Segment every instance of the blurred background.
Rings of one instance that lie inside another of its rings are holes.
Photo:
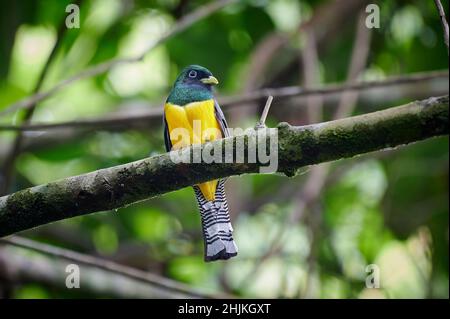
[[[291,178],[275,175],[251,175],[229,178],[226,187],[239,255],[228,262],[205,263],[198,211],[192,188],[187,188],[110,212],[101,212],[55,223],[22,233],[23,237],[118,263],[179,282],[195,290],[246,297],[285,298],[449,298],[448,137],[440,137],[398,148],[304,169],[301,175]],[[231,127],[253,127],[265,102],[229,103],[241,95],[263,88],[294,86],[317,88],[333,83],[350,83],[358,81],[382,81],[392,76],[408,76],[417,72],[448,71],[448,59],[439,15],[433,1],[291,0],[248,0],[231,4],[163,42],[138,62],[118,64],[99,75],[78,80],[38,103],[33,112],[23,110],[0,115],[0,178],[3,195],[31,186],[128,162],[164,152],[161,116],[161,107],[178,72],[186,65],[199,64],[209,68],[219,80],[217,95]],[[166,33],[188,14],[212,2],[192,0],[79,0],[80,28],[67,29],[65,25],[67,1],[57,0],[4,1],[0,13],[0,112],[37,91],[47,91],[62,80],[79,73],[90,66],[112,59],[137,56]],[[65,285],[65,267],[69,262],[57,257],[0,243],[0,298],[156,297],[143,282],[81,264],[81,289],[67,289]],[[283,121],[300,125],[379,110],[423,98],[448,94],[448,74],[404,84],[397,83],[351,93],[293,97],[274,101],[268,119],[269,127]],[[376,3],[380,10],[379,28],[368,29],[365,25],[367,4]],[[28,123],[62,123],[68,125],[20,133],[7,128]],[[366,288],[366,266],[376,264],[380,271],[380,289]],[[448,10],[448,1],[442,1],[444,8]]]

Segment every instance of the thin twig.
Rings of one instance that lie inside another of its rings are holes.
[[[83,119],[71,121],[55,123],[37,123],[26,125],[0,125],[0,130],[35,131],[43,131],[57,129],[76,128],[85,129],[92,128],[115,127],[121,127],[129,125],[129,123],[148,123],[148,121],[162,116],[162,108],[150,108],[149,111],[134,115],[119,116],[119,115],[107,117],[87,119]]]
[[[81,264],[92,266],[100,269],[118,274],[170,290],[183,293],[198,298],[213,298],[218,297],[213,295],[198,291],[187,286],[169,279],[161,277],[151,273],[146,272],[126,266],[118,264],[114,262],[102,259],[88,255],[38,242],[28,239],[16,236],[11,236],[11,237],[0,239],[0,242],[18,247],[29,249],[40,253],[68,260]]]
[[[273,96],[269,96],[267,100],[261,117],[260,122],[263,125],[265,125],[265,123],[270,107],[273,100]]]
[[[155,42],[149,45],[144,51],[144,52],[134,57],[112,59],[89,68],[76,75],[63,80],[47,91],[35,94],[29,97],[10,105],[0,112],[0,116],[22,109],[26,109],[30,108],[35,104],[45,99],[74,82],[101,74],[120,64],[137,62],[142,61],[149,52],[164,42],[185,30],[192,25],[202,19],[212,14],[235,1],[237,0],[218,0],[201,7],[193,12],[185,16],[168,32]]]
[[[261,116],[259,122],[256,124],[255,129],[263,128],[267,126],[265,124],[267,116],[273,100],[273,96],[269,96],[267,99],[266,103]]]
[[[448,55],[449,53],[449,27],[448,23],[446,19],[445,12],[440,0],[434,0],[435,3],[439,13],[444,33],[444,41],[447,47]]]
[[[247,105],[248,102],[258,101],[269,96],[274,96],[279,100],[312,95],[327,95],[339,93],[344,93],[375,89],[375,88],[395,86],[422,82],[437,79],[448,79],[449,75],[448,71],[434,71],[398,76],[393,76],[384,80],[361,82],[357,83],[333,84],[319,88],[303,89],[297,86],[269,89],[258,90],[247,94],[220,98],[220,104],[226,109],[243,105]],[[127,126],[131,123],[146,123],[150,120],[161,117],[163,113],[163,109],[159,107],[149,107],[149,111],[141,113],[137,115],[131,115],[85,119],[56,123],[37,123],[23,126],[17,125],[0,125],[0,130],[37,131],[66,128],[91,128],[114,127],[123,127]]]

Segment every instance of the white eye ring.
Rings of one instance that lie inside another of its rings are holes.
[[[195,78],[197,76],[197,72],[195,70],[191,70],[188,75],[190,78]]]

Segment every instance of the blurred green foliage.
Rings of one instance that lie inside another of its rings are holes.
[[[295,197],[308,175],[307,171],[293,179],[264,175],[233,178],[229,193],[230,206],[240,208],[232,212],[236,237],[240,250],[238,257],[225,263],[203,263],[200,221],[192,189],[185,189],[111,212],[81,217],[42,227],[27,234],[39,240],[116,260],[200,287],[231,292],[243,297],[388,298],[448,298],[448,137],[421,142],[407,147],[367,155],[333,164],[328,182],[320,197],[305,213],[299,224],[285,225],[284,221],[296,208]],[[32,120],[39,122],[57,122],[105,115],[119,111],[125,114],[141,107],[161,104],[179,70],[188,64],[200,64],[210,68],[220,80],[219,94],[239,93],[244,90],[255,48],[272,33],[290,34],[328,1],[254,0],[238,3],[200,22],[157,48],[138,63],[120,65],[99,76],[79,81],[39,104]],[[45,89],[91,65],[113,58],[136,55],[174,25],[178,18],[208,1],[84,0],[81,6],[81,28],[67,30],[44,84]],[[58,143],[45,144],[21,154],[16,163],[17,176],[14,190],[135,160],[164,151],[161,125],[150,124],[142,129],[111,131],[88,131]],[[379,1],[381,10],[381,28],[374,31],[368,66],[363,75],[365,79],[382,78],[390,75],[449,68],[439,18],[432,1],[387,1]],[[65,17],[65,7],[70,1],[42,0],[8,1],[0,14],[2,40],[0,68],[0,109],[31,94],[56,37],[58,27]],[[332,40],[321,45],[319,54],[322,82],[337,82],[345,80],[354,38],[354,22],[333,32]],[[78,297],[84,295],[36,283],[18,285],[12,296],[18,298]],[[295,68],[286,78],[276,81],[271,73],[279,67],[270,68],[261,81],[271,86],[296,85],[300,78]],[[374,263],[381,268],[381,289],[365,289],[366,265]],[[280,227],[284,227],[281,250],[261,262]],[[0,118],[2,124],[17,123],[21,113]],[[0,132],[0,143],[7,145],[15,135],[9,132]],[[308,220],[315,214],[320,216],[319,228],[313,230]],[[35,131],[25,136],[38,140],[49,134]],[[411,99],[406,96],[379,108],[400,104]],[[298,51],[297,40],[293,39],[285,51]],[[292,120],[278,115],[271,123]],[[355,113],[364,113],[364,105],[358,104]],[[258,116],[254,113],[248,120],[252,124]],[[239,119],[230,116],[230,126]],[[352,12],[348,19],[354,21],[357,15]]]

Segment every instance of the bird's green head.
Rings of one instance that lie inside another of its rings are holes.
[[[218,80],[214,77],[210,71],[204,67],[197,65],[190,65],[182,70],[178,76],[167,100],[170,103],[180,105],[184,105],[193,102],[207,100],[213,98],[212,86],[218,84]]]

